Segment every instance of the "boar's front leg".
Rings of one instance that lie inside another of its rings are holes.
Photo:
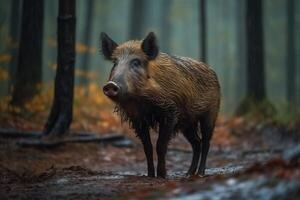
[[[144,148],[145,155],[146,155],[148,171],[148,176],[151,177],[155,177],[155,172],[153,160],[153,149],[149,132],[149,126],[148,126],[144,124],[135,124],[134,127],[138,137],[140,138]]]
[[[176,123],[174,118],[170,117],[163,120],[159,125],[159,135],[156,146],[157,156],[158,159],[157,164],[157,176],[163,178],[167,177],[166,176],[165,157],[167,152],[167,147],[173,132],[174,132],[174,127]]]

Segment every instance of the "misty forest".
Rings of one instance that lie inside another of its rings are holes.
[[[0,193],[3,199],[237,199],[300,199],[300,6],[300,1],[293,0],[0,0]]]

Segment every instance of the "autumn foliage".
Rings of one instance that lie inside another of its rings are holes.
[[[109,99],[103,95],[100,85],[91,82],[88,86],[75,86],[74,113],[73,122],[71,128],[73,130],[103,132],[109,132],[116,131],[120,126],[120,121],[117,116],[113,112],[113,106]],[[13,128],[17,128],[25,130],[42,130],[44,124],[48,116],[53,97],[53,86],[48,84],[38,85],[40,93],[33,98],[21,109],[10,105],[11,96],[4,97],[0,101],[0,119],[1,127]]]

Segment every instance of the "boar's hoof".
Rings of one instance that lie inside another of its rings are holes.
[[[202,170],[198,171],[198,176],[203,177],[205,176],[205,170]]]
[[[153,172],[148,172],[148,177],[155,177],[155,173]]]
[[[194,172],[189,172],[189,171],[184,175],[187,177],[191,177],[197,174]]]
[[[165,179],[166,177],[166,171],[158,171],[157,173],[157,177]]]

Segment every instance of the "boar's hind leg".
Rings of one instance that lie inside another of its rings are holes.
[[[167,177],[166,176],[165,158],[167,151],[167,146],[174,131],[175,121],[175,119],[171,118],[169,118],[160,123],[159,128],[159,135],[156,146],[157,156],[158,159],[157,164],[157,176],[163,178]]]
[[[215,114],[211,113],[206,113],[205,115],[200,118],[200,122],[202,138],[202,150],[201,159],[198,172],[199,175],[203,175],[205,174],[206,162],[207,157],[210,145],[210,140],[212,136],[215,124],[216,116]]]
[[[144,125],[138,125],[134,126],[136,132],[139,138],[140,138],[144,148],[145,155],[146,155],[148,171],[148,176],[151,177],[155,177],[155,172],[153,160],[153,149],[149,132],[149,126],[142,124]]]
[[[193,125],[192,125],[187,128],[183,130],[183,134],[190,144],[191,144],[193,152],[193,156],[191,164],[189,169],[187,173],[187,175],[194,175],[196,172],[198,165],[200,156],[201,148],[201,141],[199,136],[197,132],[198,128],[197,124]]]

